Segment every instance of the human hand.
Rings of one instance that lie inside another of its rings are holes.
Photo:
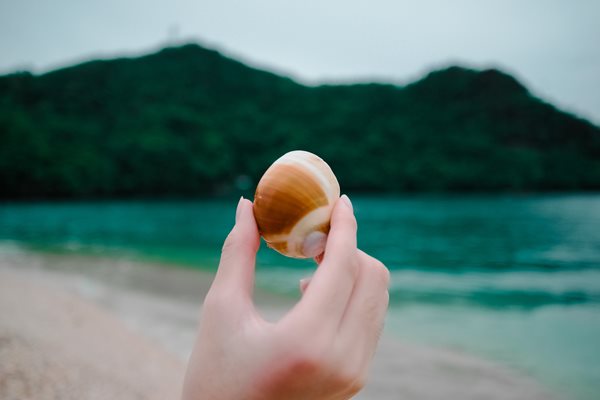
[[[349,199],[343,195],[333,210],[331,227],[324,255],[309,285],[303,284],[303,297],[282,319],[274,323],[265,321],[255,309],[252,298],[254,285],[255,259],[260,240],[250,201],[241,198],[236,213],[236,223],[225,242],[217,274],[204,302],[199,331],[193,352],[188,365],[183,391],[183,400],[294,400],[298,399],[333,400],[349,399],[364,386],[369,366],[381,332],[389,298],[388,288],[389,272],[382,263],[357,249],[356,240],[357,225]]]

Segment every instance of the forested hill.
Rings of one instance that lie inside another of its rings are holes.
[[[343,191],[395,192],[404,191],[503,191],[582,190],[600,189],[600,129],[534,97],[513,77],[494,69],[481,71],[452,67],[430,73],[422,79],[404,87],[382,84],[303,86],[287,78],[252,68],[197,45],[185,45],[142,57],[92,61],[41,75],[18,73],[0,77],[0,193],[2,198],[58,198],[210,195],[235,191],[237,186],[252,188],[268,165],[284,152],[294,149],[306,149],[322,156],[338,175]]]

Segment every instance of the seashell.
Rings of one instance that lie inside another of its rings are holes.
[[[291,151],[278,159],[268,168],[257,185],[254,201],[254,215],[260,232],[269,247],[288,257],[299,258],[313,258],[324,251],[330,225],[331,214],[336,201],[340,195],[339,183],[328,164],[316,155],[305,151]]]

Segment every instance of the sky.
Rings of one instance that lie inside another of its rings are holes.
[[[38,73],[94,58],[144,54],[168,45],[194,41],[254,66],[287,75],[306,84],[373,81],[405,84],[421,77],[430,70],[454,64],[477,68],[496,67],[514,75],[537,96],[600,125],[600,1],[596,0],[445,0],[404,1],[400,0],[327,0],[323,1],[255,0],[248,1],[218,0],[102,0],[0,0],[0,74],[26,69]]]

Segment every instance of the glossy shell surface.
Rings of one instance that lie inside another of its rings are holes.
[[[339,184],[329,165],[315,154],[300,150],[287,153],[274,162],[266,171],[257,186],[254,202],[254,213],[259,230],[269,247],[287,256],[297,258],[309,258],[317,256],[324,251],[327,235],[329,231],[332,210],[340,194]]]

